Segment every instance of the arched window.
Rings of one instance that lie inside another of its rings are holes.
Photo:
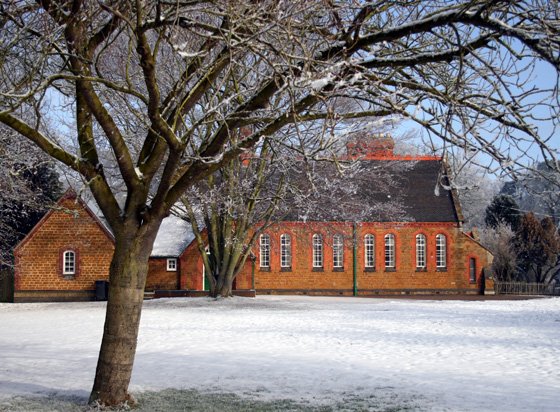
[[[314,234],[313,237],[313,267],[316,268],[322,268],[323,266],[323,240],[322,235],[318,234]]]
[[[443,269],[447,267],[447,240],[445,235],[441,234],[436,234],[436,269]]]
[[[416,266],[418,269],[422,269],[426,268],[426,236],[422,234],[418,234],[416,237]]]
[[[63,275],[75,275],[76,273],[76,255],[75,251],[69,250],[63,252]]]
[[[343,236],[339,234],[335,234],[333,238],[333,268],[342,268],[344,265],[344,247]]]
[[[260,267],[263,268],[269,268],[270,266],[270,236],[267,234],[262,234],[260,237]]]
[[[364,264],[366,268],[375,268],[375,237],[371,234],[366,234],[364,237],[364,257],[365,261]]]
[[[394,269],[396,265],[395,258],[395,236],[392,234],[387,234],[385,237],[385,267],[389,269]]]
[[[280,252],[281,268],[288,268],[292,266],[292,261],[291,240],[291,236],[288,234],[282,234],[280,237]]]

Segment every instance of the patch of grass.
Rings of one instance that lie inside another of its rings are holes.
[[[7,399],[0,399],[0,412],[82,412],[87,408],[84,406],[87,402],[87,398],[75,396],[66,396],[55,394],[50,394],[45,396],[29,397],[19,397],[19,396]]]
[[[185,411],[208,412],[275,412],[279,411],[316,412],[329,412],[342,411],[346,412],[361,411],[390,412],[429,410],[420,406],[418,402],[423,403],[421,399],[403,399],[393,391],[388,393],[380,387],[380,394],[363,396],[346,393],[342,395],[340,399],[333,404],[319,405],[287,399],[273,400],[262,400],[242,397],[231,393],[214,393],[202,392],[192,389],[170,389],[154,392],[144,392],[137,394],[138,406],[134,408],[104,409],[114,411],[159,412],[176,412]],[[0,412],[98,412],[99,408],[86,405],[87,399],[78,396],[74,397],[53,394],[43,397],[16,397],[0,401]]]

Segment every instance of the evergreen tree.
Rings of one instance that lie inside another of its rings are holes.
[[[62,195],[62,188],[58,174],[53,163],[33,146],[28,144],[25,148],[14,144],[9,136],[4,135],[0,140],[1,147],[0,156],[0,262],[12,264],[13,254],[13,249],[17,244],[37,223],[49,208]]]
[[[513,198],[507,195],[498,195],[493,200],[491,204],[486,209],[485,218],[485,222],[488,227],[495,228],[504,224],[509,225],[514,231],[519,227],[520,215],[519,207]]]

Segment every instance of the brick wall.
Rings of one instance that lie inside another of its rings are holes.
[[[63,198],[58,204],[57,209],[49,212],[15,250],[16,264],[16,276],[15,283],[16,297],[26,295],[24,291],[87,291],[95,289],[95,281],[108,279],[110,261],[114,250],[113,242],[109,236],[100,226],[97,220],[78,202],[71,198]],[[75,250],[77,261],[77,270],[75,276],[65,278],[62,273],[62,253],[66,250]]]
[[[145,290],[174,290],[179,288],[179,279],[181,266],[179,258],[177,261],[177,270],[173,271],[167,271],[167,258],[150,258],[147,280]]]
[[[478,292],[482,268],[489,265],[491,257],[486,250],[452,223],[365,223],[357,226],[357,283],[360,294],[415,292]],[[97,280],[108,279],[109,267],[114,248],[112,241],[93,216],[71,198],[59,201],[60,210],[51,211],[16,249],[16,298],[35,295],[42,293],[57,299],[68,298],[91,298]],[[255,288],[260,293],[296,293],[351,294],[353,287],[353,228],[351,223],[316,223],[285,222],[272,226],[267,232],[270,236],[270,267],[260,268],[259,244],[253,247],[256,256],[255,273]],[[174,289],[203,290],[202,261],[194,241],[178,259],[178,271],[167,271],[167,258],[151,258],[146,289]],[[78,271],[74,277],[66,278],[62,275],[61,255],[64,250],[75,250],[78,261]],[[436,234],[445,234],[447,241],[447,267],[443,270],[436,268],[435,242]],[[280,236],[283,232],[291,235],[292,264],[290,268],[280,268]],[[391,233],[395,236],[396,264],[394,270],[385,269],[384,235]],[[364,268],[364,237],[367,233],[375,236],[375,270]],[[312,268],[312,237],[316,232],[323,236],[323,267]],[[332,240],[335,234],[343,235],[344,242],[343,268],[334,268]],[[241,290],[252,289],[252,263],[250,259],[236,279],[235,288]],[[426,269],[416,269],[416,237],[419,233],[426,236]],[[469,278],[469,260],[475,258],[477,282],[471,282]]]
[[[180,257],[179,261],[181,269],[180,284],[181,289],[194,290],[203,290],[202,269],[203,271],[202,257],[201,259],[196,243],[195,239],[185,250]]]
[[[114,250],[114,245],[110,237],[104,230],[96,218],[80,203],[69,195],[59,201],[56,208],[48,213],[16,249],[16,272],[15,285],[17,301],[84,300],[93,300],[96,280],[108,280],[110,264]],[[202,290],[202,262],[194,241],[178,260],[176,271],[167,271],[167,258],[150,258],[146,286],[146,290],[172,290],[179,289]],[[62,254],[68,250],[75,251],[77,260],[77,273],[73,276],[64,276],[62,272]],[[250,289],[251,280],[249,272],[249,277],[241,275],[236,282],[237,289]]]
[[[203,291],[203,263],[195,240],[185,249],[179,260],[181,269],[180,282],[181,289],[194,290]],[[248,258],[244,270],[235,278],[234,289],[239,290],[247,290],[252,289],[252,283],[251,262]]]
[[[477,293],[479,289],[479,281],[484,267],[490,265],[491,257],[485,249],[472,239],[464,234],[456,225],[448,223],[364,223],[357,227],[357,283],[360,294],[415,292],[436,293],[440,292]],[[275,226],[267,231],[271,239],[270,268],[260,268],[258,244],[254,246],[257,256],[257,262],[255,282],[257,292],[292,292],[316,290],[322,293],[351,294],[353,287],[353,269],[352,224],[338,223],[323,224],[319,223],[284,223]],[[280,236],[283,232],[290,234],[292,241],[292,268],[280,268]],[[312,235],[319,232],[323,237],[323,247],[324,263],[322,268],[312,268]],[[367,233],[375,236],[375,269],[366,269],[364,259],[364,237]],[[390,232],[395,236],[396,264],[394,269],[385,267],[385,257],[384,236]],[[343,235],[344,243],[343,268],[333,268],[333,256],[332,239],[335,234]],[[420,270],[416,269],[416,237],[419,233],[426,236],[426,267]],[[446,235],[446,268],[436,268],[436,234]],[[475,258],[477,282],[471,283],[469,279],[469,258]],[[250,264],[247,264],[242,277],[250,280]]]

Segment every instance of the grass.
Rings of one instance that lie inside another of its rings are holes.
[[[317,412],[352,411],[379,411],[387,412],[428,410],[419,406],[414,399],[403,399],[393,392],[391,388],[378,388],[379,395],[359,396],[348,394],[343,395],[341,399],[333,404],[319,405],[312,402],[297,401],[288,399],[272,400],[263,400],[243,397],[230,393],[202,392],[190,389],[186,390],[171,389],[155,392],[143,392],[137,395],[138,406],[133,409],[128,408],[110,409],[115,411],[160,412],[188,411],[207,412],[262,412],[285,411]],[[16,397],[5,399],[0,399],[0,412],[94,412],[103,410],[97,407],[87,406],[85,398],[77,396],[63,396],[55,394],[45,396],[35,397]]]

